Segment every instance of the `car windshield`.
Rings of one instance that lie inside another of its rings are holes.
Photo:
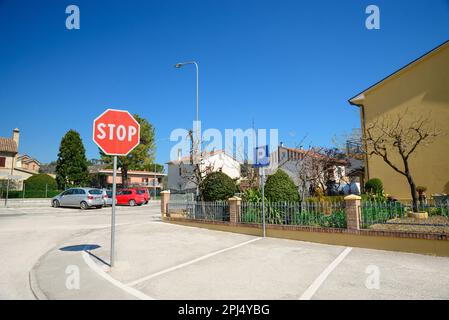
[[[106,193],[108,197],[112,197],[112,191],[107,191]]]
[[[100,195],[102,194],[102,190],[96,189],[91,189],[93,190],[89,190],[89,194],[94,195]]]

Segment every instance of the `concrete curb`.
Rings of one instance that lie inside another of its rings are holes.
[[[62,244],[59,244],[54,246],[48,250],[41,256],[39,258],[35,264],[33,266],[29,272],[29,283],[30,289],[36,300],[50,300],[47,296],[40,288],[38,283],[36,274],[36,270],[41,264],[42,260],[44,260],[48,254],[57,248]],[[75,237],[89,234],[90,233],[95,231],[97,230],[90,230],[86,231],[82,231],[74,234],[73,237]],[[63,243],[69,239],[70,237],[60,242]]]
[[[38,284],[37,279],[35,273],[35,267],[39,265],[37,264],[35,264],[29,273],[29,282],[30,288],[32,293],[36,299],[37,300],[49,300],[48,298],[40,288]]]

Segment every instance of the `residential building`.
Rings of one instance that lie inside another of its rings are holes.
[[[178,159],[168,162],[168,188],[175,192],[195,192],[196,188],[196,184],[192,180],[194,166],[191,163],[190,156],[182,157],[178,155]],[[217,150],[219,151],[203,152],[201,159],[200,170],[203,172],[215,172],[219,171],[224,173],[233,179],[239,179],[241,175],[241,163],[228,154],[223,150]]]
[[[156,172],[133,170],[128,170],[128,179],[127,184],[131,187],[143,187],[148,188],[150,194],[154,194],[154,191],[158,195],[163,188],[163,178],[167,175],[164,173],[160,173]],[[101,169],[91,169],[90,172],[98,174],[98,179],[99,183],[98,187],[107,188],[111,188],[113,181],[113,170],[100,168]],[[122,185],[121,169],[119,168],[117,171],[116,182],[118,186]]]
[[[38,173],[41,165],[39,161],[33,158],[28,155],[19,155],[17,156],[16,165],[16,169],[20,170],[19,169],[28,171],[34,173]]]
[[[436,127],[441,132],[434,142],[426,146],[419,146],[409,159],[410,169],[416,184],[427,187],[427,194],[434,194],[449,193],[449,140],[448,136],[449,110],[449,40],[441,45],[397,71],[350,99],[348,103],[359,107],[362,129],[365,138],[368,126],[379,119],[395,119],[399,115],[407,113],[404,118],[405,123],[409,123],[423,116],[429,119],[429,123]],[[410,199],[410,189],[405,177],[394,170],[380,157],[375,155],[369,156],[372,150],[368,149],[365,155],[365,163],[364,170],[365,180],[372,178],[380,178],[383,182],[385,192],[399,199]],[[389,150],[392,162],[402,168],[403,164],[399,156],[394,154],[394,150]]]
[[[0,174],[5,175],[14,175],[14,167],[16,162],[16,158],[18,153],[19,143],[19,138],[20,132],[17,128],[13,130],[12,138],[0,137]]]
[[[345,188],[351,183],[350,179],[347,175],[346,172],[349,165],[348,161],[339,159],[333,159],[325,156],[321,153],[313,149],[305,150],[302,148],[290,148],[285,146],[281,143],[277,150],[270,154],[270,165],[266,170],[266,175],[274,174],[277,169],[281,169],[288,174],[298,188],[298,192],[304,197],[311,195],[310,191],[313,184],[318,185],[325,191],[329,187],[326,182],[332,181],[334,186],[334,193],[345,192]],[[322,168],[325,163],[328,168],[326,169]],[[311,180],[307,181],[309,177]],[[307,179],[304,178],[307,175]]]
[[[16,128],[13,131],[11,138],[4,137],[0,137],[0,180],[10,180],[11,189],[22,190],[23,185],[23,181],[36,174],[39,172],[40,162],[37,160],[27,155],[19,155],[20,130]]]

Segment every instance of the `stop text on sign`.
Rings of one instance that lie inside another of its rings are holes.
[[[110,155],[116,155],[123,156],[129,154],[133,149],[139,145],[140,141],[140,125],[128,111],[122,110],[108,109],[95,119],[93,125],[93,140],[104,153]]]
[[[109,140],[119,139],[119,141],[123,141],[127,138],[128,141],[131,142],[133,137],[137,134],[137,128],[134,126],[129,126],[127,127],[123,125],[118,126],[115,124],[97,123],[97,127],[99,134],[97,134],[97,138],[101,140],[105,139],[107,136]],[[107,128],[109,133],[107,134],[105,130]]]

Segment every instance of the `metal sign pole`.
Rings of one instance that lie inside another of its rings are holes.
[[[264,167],[261,167],[260,170],[261,170],[262,182],[262,209],[263,227],[263,237],[266,237],[266,228],[265,209],[265,203],[264,194],[265,176],[265,172]]]
[[[5,203],[5,207],[7,207],[9,194],[10,180],[10,179],[8,176],[7,183],[6,194]]]
[[[113,161],[113,178],[112,199],[112,205],[111,226],[111,242],[110,263],[110,267],[114,267],[115,235],[115,218],[116,196],[116,183],[117,161],[117,156],[114,156]]]

